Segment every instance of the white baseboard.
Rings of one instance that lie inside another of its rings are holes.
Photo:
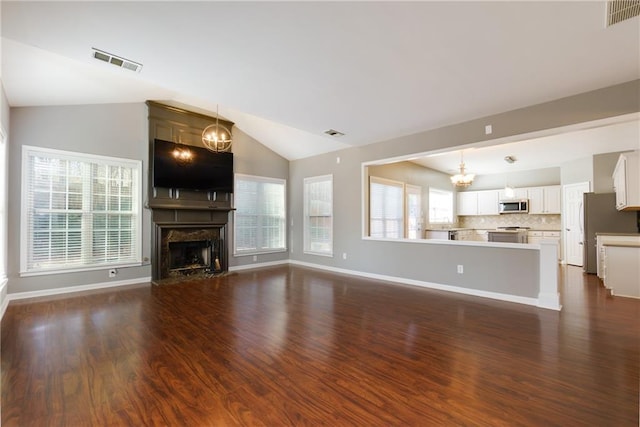
[[[338,273],[398,283],[457,293],[516,303],[534,306],[539,306],[539,302],[537,298],[524,297],[513,295],[493,292],[460,287],[410,279],[399,277],[376,274],[338,268],[292,260],[291,259],[290,264],[313,268],[320,269]]]
[[[252,264],[237,266],[229,267],[229,271],[240,271],[247,270],[264,267],[282,265],[286,265],[290,263],[290,260],[285,260],[276,261],[268,262],[264,262]]]
[[[9,294],[7,299],[10,301],[36,297],[49,296],[77,292],[110,288],[142,283],[151,282],[151,277],[142,277],[140,278],[130,279],[110,282],[106,282],[75,286],[35,291],[22,292]]]

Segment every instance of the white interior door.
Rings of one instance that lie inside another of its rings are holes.
[[[589,182],[563,185],[563,208],[562,212],[564,227],[563,233],[564,241],[564,258],[567,264],[578,266],[583,266],[584,237],[583,232],[583,193],[591,191]]]

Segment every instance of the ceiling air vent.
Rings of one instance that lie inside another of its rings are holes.
[[[607,2],[607,26],[610,26],[628,19],[635,17],[640,16],[640,0],[612,0]]]
[[[105,62],[109,63],[118,67],[137,72],[141,71],[142,64],[120,57],[114,55],[98,49],[92,47],[92,56],[96,59]]]
[[[344,133],[337,131],[333,129],[329,129],[329,130],[324,131],[324,133],[330,136],[337,137],[344,136]]]

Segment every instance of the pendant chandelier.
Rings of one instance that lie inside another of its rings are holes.
[[[213,124],[206,127],[202,134],[202,142],[206,148],[213,152],[227,152],[231,150],[232,142],[232,135],[230,130],[223,125],[219,123],[218,105],[216,105],[216,122]]]
[[[463,153],[461,150],[461,162],[459,166],[459,173],[454,175],[450,177],[452,184],[458,187],[467,187],[471,185],[476,174],[467,174],[465,170],[465,164],[463,160]]]

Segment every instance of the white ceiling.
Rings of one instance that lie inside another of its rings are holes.
[[[290,160],[353,146],[359,146],[510,110],[640,78],[640,18],[635,18],[605,29],[605,1],[534,2],[167,2],[56,2],[2,1],[2,81],[11,106],[56,105],[145,101],[149,99],[182,103],[213,114],[218,103],[221,115],[233,121],[238,128]],[[99,62],[91,57],[92,46],[143,64],[140,74]],[[347,134],[337,139],[322,134],[331,127]]]

